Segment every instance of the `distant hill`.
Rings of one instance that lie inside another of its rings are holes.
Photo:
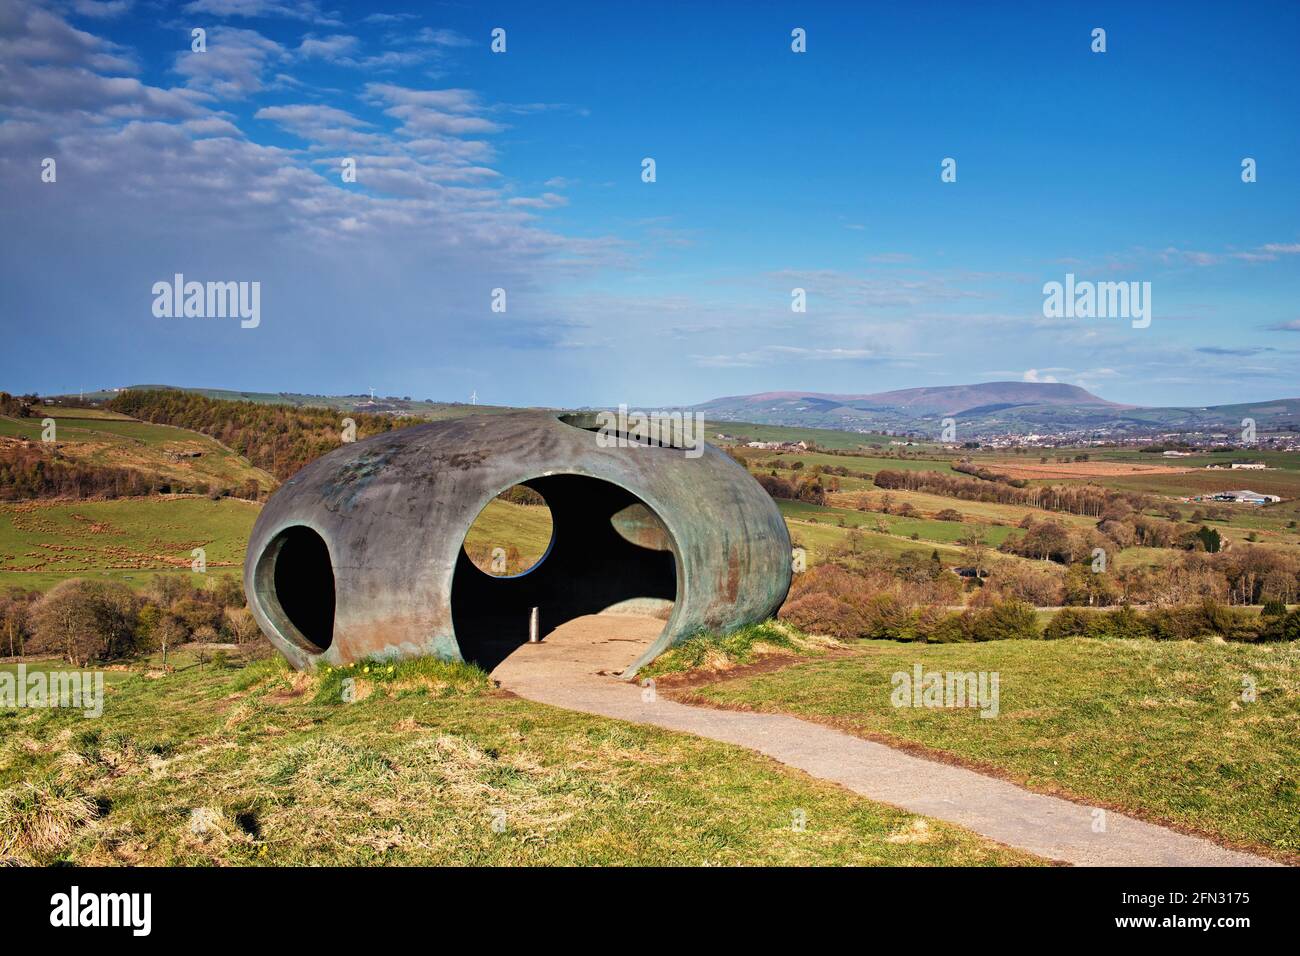
[[[960,434],[968,436],[1034,432],[1049,433],[1089,431],[1110,435],[1148,433],[1162,430],[1239,432],[1243,418],[1254,418],[1258,430],[1300,430],[1300,399],[1283,399],[1265,402],[1203,407],[1150,408],[1109,402],[1077,386],[1058,383],[992,382],[967,385],[914,388],[867,394],[837,394],[779,391],[719,398],[691,407],[714,420],[736,420],[782,425],[865,431],[913,432],[935,437],[942,430],[942,418],[956,418]]]
[[[821,429],[863,434],[890,432],[939,438],[945,417],[955,418],[961,438],[1010,434],[1095,434],[1111,437],[1168,432],[1222,432],[1226,437],[1240,434],[1244,418],[1253,418],[1259,431],[1300,431],[1300,398],[1204,407],[1143,407],[1110,402],[1080,387],[1061,383],[993,382],[964,385],[924,387],[860,394],[775,391],[719,398],[689,408],[704,413],[711,423],[751,423],[755,425]],[[162,386],[131,386],[136,389],[172,389],[215,399],[333,410],[337,412],[407,416],[433,420],[515,411],[512,407],[387,396],[351,395],[338,396]],[[83,394],[87,401],[106,401],[118,393],[116,389]]]

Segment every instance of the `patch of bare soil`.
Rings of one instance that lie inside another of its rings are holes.
[[[974,462],[995,472],[1019,479],[1053,479],[1108,478],[1134,476],[1182,474],[1194,470],[1187,467],[1135,463],[1094,461],[1051,463],[1011,462],[994,460]]]
[[[776,649],[749,663],[712,668],[702,667],[685,672],[661,674],[655,678],[656,688],[684,691],[726,680],[740,679],[774,672],[796,664],[858,656],[851,648],[828,648],[814,657],[807,655],[797,654],[784,649]],[[696,700],[687,700],[685,696],[672,696],[681,702],[696,704]]]

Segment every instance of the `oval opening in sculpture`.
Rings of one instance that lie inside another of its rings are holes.
[[[318,654],[328,649],[333,641],[335,609],[335,581],[329,549],[322,537],[312,528],[300,525],[286,528],[274,537],[264,550],[256,572],[257,597],[271,622],[283,637],[309,653]]]
[[[555,417],[567,426],[601,435],[606,447],[627,447],[631,445],[672,450],[688,450],[693,447],[687,440],[691,433],[692,423],[688,413],[655,413],[627,412],[623,414],[612,412],[588,412],[566,413]]]

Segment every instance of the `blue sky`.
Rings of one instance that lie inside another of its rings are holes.
[[[0,2],[0,316],[6,327],[0,389],[54,391],[152,382],[278,391],[363,392],[509,404],[683,404],[726,394],[792,389],[852,393],[1002,379],[1074,382],[1118,402],[1204,404],[1300,396],[1300,4],[913,4],[338,4],[283,0]],[[261,282],[261,323],[153,316],[151,286],[179,272],[193,280]],[[1081,280],[1151,282],[1153,321],[1044,318],[1042,286],[1071,272]],[[357,160],[358,183],[340,180],[341,158]],[[792,288],[807,289],[807,313],[791,312]],[[807,30],[807,53],[790,51],[792,28]],[[1257,160],[1258,182],[1241,182],[1242,158]],[[43,158],[57,159],[57,182],[40,182]],[[940,182],[943,158],[957,159],[957,182]],[[1090,51],[1092,28],[1106,29],[1106,53]],[[207,52],[190,51],[193,28],[207,30]],[[491,312],[492,289],[506,289],[506,313]],[[642,158],[655,158],[657,182],[641,181]],[[495,27],[506,29],[506,53],[489,49]]]

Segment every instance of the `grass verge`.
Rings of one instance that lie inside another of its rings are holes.
[[[0,830],[7,862],[164,865],[473,865],[584,864],[704,865],[727,864],[999,865],[1043,862],[959,829],[879,805],[782,767],[749,751],[686,735],[549,708],[494,691],[480,670],[428,661],[394,665],[374,663],[313,675],[294,673],[276,658],[239,666],[195,665],[171,674],[131,673],[109,687],[103,716],[93,721],[63,710],[0,711]],[[807,825],[802,832],[792,825],[801,810]]]
[[[671,648],[639,672],[638,676],[650,677],[697,672],[721,673],[750,664],[761,658],[816,655],[843,646],[840,642],[828,637],[809,635],[784,622],[774,619],[760,623],[746,626],[725,634],[707,633],[694,636]]]

